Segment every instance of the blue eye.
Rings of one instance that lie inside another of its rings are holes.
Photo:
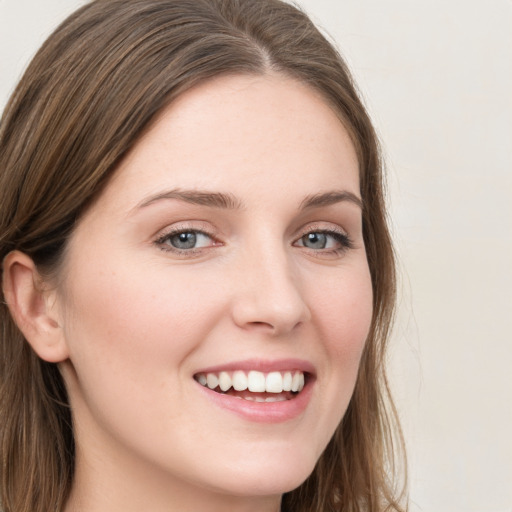
[[[299,246],[314,250],[339,252],[352,247],[352,243],[347,234],[334,231],[313,231],[303,235],[297,242]]]
[[[174,247],[180,249],[190,249],[194,248],[197,242],[197,234],[193,232],[189,232],[185,233],[180,233],[172,236],[168,239],[170,244]]]
[[[157,240],[157,244],[161,246],[164,250],[177,251],[188,251],[214,245],[214,242],[211,236],[198,230],[185,230],[168,233]]]
[[[309,233],[301,238],[303,246],[314,249],[325,249],[329,241],[328,236],[324,233]]]

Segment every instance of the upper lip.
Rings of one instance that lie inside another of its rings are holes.
[[[260,359],[249,359],[224,363],[213,366],[202,368],[195,372],[195,374],[217,373],[223,371],[233,371],[240,370],[248,372],[252,370],[267,373],[275,371],[289,371],[298,370],[311,375],[315,375],[315,369],[313,364],[309,361],[295,358],[287,358],[285,359],[268,360]]]

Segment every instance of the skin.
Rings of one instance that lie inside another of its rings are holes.
[[[76,478],[66,511],[260,511],[278,511],[282,493],[295,488],[307,478],[343,416],[351,396],[372,314],[372,289],[362,235],[361,207],[354,201],[344,199],[331,204],[300,208],[305,199],[318,194],[343,191],[360,198],[357,156],[346,130],[330,107],[310,88],[280,75],[224,77],[205,83],[182,95],[166,110],[123,162],[100,197],[82,217],[70,241],[61,280],[52,306],[59,333],[60,367],[67,385],[74,415],[77,447]],[[265,362],[299,357],[315,368],[310,399],[305,409],[288,421],[255,422],[211,402],[193,376],[201,369],[249,359]],[[168,191],[203,191],[227,194],[237,208],[196,204],[176,198],[155,198]],[[191,250],[174,249],[168,231],[199,232],[199,246]],[[305,234],[338,231],[352,240],[348,248],[335,235],[327,234],[325,248],[311,247]]]

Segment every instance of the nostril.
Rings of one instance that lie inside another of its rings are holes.
[[[272,322],[268,321],[269,322],[261,321],[249,321],[244,323],[246,324],[240,325],[244,328],[250,330],[252,329],[272,332],[276,330],[276,328]]]
[[[274,327],[271,323],[267,322],[257,321],[253,321],[255,322],[250,322],[250,326],[251,325],[259,327],[264,327],[262,328],[268,327],[273,329]]]
[[[303,322],[299,322],[293,326],[286,326],[278,321],[274,323],[269,322],[257,321],[252,321],[254,322],[249,322],[243,327],[248,330],[261,331],[262,333],[266,332],[270,334],[275,335],[279,334],[296,329]]]

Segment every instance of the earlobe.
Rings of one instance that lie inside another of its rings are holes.
[[[2,283],[4,295],[7,305],[18,327],[39,357],[48,362],[61,362],[68,358],[68,352],[56,306],[56,298],[55,291],[50,290],[43,281],[32,259],[21,251],[13,251],[5,257],[3,264],[3,276]]]

